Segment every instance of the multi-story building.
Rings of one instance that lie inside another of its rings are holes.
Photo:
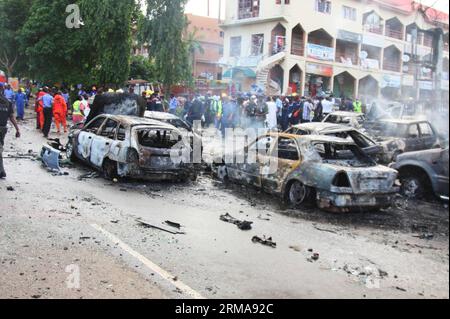
[[[323,92],[332,92],[336,96],[397,99],[408,97],[428,98],[437,87],[448,98],[448,15],[430,8],[424,8],[409,0],[228,0],[226,11],[226,19],[221,26],[225,32],[224,58],[220,61],[227,69],[223,76],[232,79],[238,90],[247,91],[253,85],[270,92],[313,96]],[[426,67],[425,60],[430,59],[437,50],[443,51],[440,62],[444,70],[437,81],[432,67]],[[433,48],[433,35],[417,32],[417,28],[425,30],[439,28],[443,30],[444,48]]]
[[[195,79],[212,80],[221,80],[222,76],[222,69],[218,62],[223,56],[223,51],[224,33],[219,26],[219,19],[207,17],[186,14],[189,24],[187,30],[188,34],[185,36],[189,37],[189,32],[200,45],[202,46],[202,51],[195,50],[192,54],[193,64],[193,74]]]

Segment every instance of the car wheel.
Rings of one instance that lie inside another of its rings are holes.
[[[103,165],[103,173],[105,178],[109,180],[117,179],[118,177],[117,167],[117,163],[111,160],[107,159],[105,159]]]
[[[66,146],[66,155],[69,160],[73,162],[75,162],[77,158],[76,159],[74,147],[72,140],[73,139],[69,139],[69,140]]]
[[[286,192],[286,199],[289,205],[295,208],[297,208],[304,204],[308,199],[310,196],[310,189],[300,181],[293,181],[289,186]]]
[[[401,190],[403,195],[409,198],[414,199],[420,199],[424,197],[426,192],[425,188],[426,184],[423,176],[415,175],[408,175],[401,178],[401,185],[402,183]]]

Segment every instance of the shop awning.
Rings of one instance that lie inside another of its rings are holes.
[[[237,67],[230,69],[225,72],[224,71],[223,78],[232,78],[234,74],[239,73],[243,73],[244,75],[245,76],[251,78],[256,78],[256,72],[249,68],[240,67]]]

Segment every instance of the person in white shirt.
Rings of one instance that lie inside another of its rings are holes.
[[[333,103],[331,98],[329,97],[322,101],[323,111],[324,116],[325,116],[333,112],[333,109],[334,103]]]
[[[277,130],[278,125],[277,122],[277,116],[278,110],[276,102],[273,101],[275,100],[271,97],[268,97],[267,100],[268,112],[267,117],[268,129],[271,130]]]
[[[311,99],[306,100],[303,107],[303,112],[302,117],[303,123],[308,123],[312,121],[312,114],[314,107],[313,103]]]

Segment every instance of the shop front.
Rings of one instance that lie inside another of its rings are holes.
[[[350,73],[345,71],[339,74],[334,77],[334,84],[333,93],[335,97],[339,97],[342,98],[346,97],[350,98],[354,98],[356,94],[355,89],[356,91],[356,80]]]
[[[388,100],[393,101],[397,101],[401,99],[401,89],[402,81],[401,76],[392,75],[388,75],[386,74],[382,76],[381,87],[381,93],[382,97]]]
[[[304,95],[311,97],[322,96],[331,91],[332,78],[333,74],[333,66],[329,65],[313,63],[306,63],[306,73],[305,88]]]

